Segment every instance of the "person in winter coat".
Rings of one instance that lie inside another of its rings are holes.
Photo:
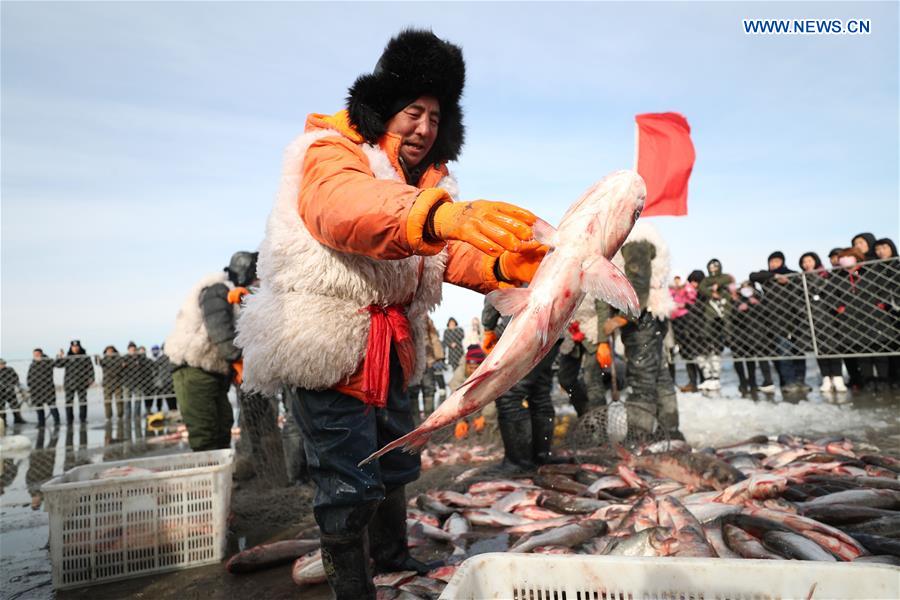
[[[427,335],[425,369],[419,383],[415,385],[410,385],[408,390],[414,422],[418,423],[432,413],[435,407],[435,395],[437,387],[436,378],[443,376],[435,371],[435,365],[444,360],[443,348],[440,338],[430,316],[427,320]],[[419,396],[421,392],[422,398],[423,413],[419,413]]]
[[[876,238],[872,233],[864,232],[853,237],[851,241],[852,247],[859,251],[863,256],[863,262],[877,260],[877,256],[875,250]]]
[[[480,317],[473,317],[468,328],[466,330],[463,342],[463,345],[467,348],[473,345],[483,345],[484,331]]]
[[[97,362],[101,368],[104,398],[104,407],[106,419],[110,420],[113,415],[113,406],[115,402],[116,414],[119,419],[124,418],[123,382],[125,363],[125,358],[121,356],[115,346],[110,345],[104,349],[103,356],[98,358]]]
[[[634,425],[639,432],[654,432],[656,425],[668,432],[669,438],[684,439],[679,430],[679,417],[674,383],[663,359],[663,340],[667,327],[667,320],[675,306],[666,286],[669,269],[669,252],[664,240],[650,223],[639,219],[612,262],[621,268],[631,284],[639,299],[641,311],[638,317],[627,316],[603,301],[597,301],[598,321],[602,329],[601,335],[610,336],[619,329],[624,344],[628,378],[631,391],[626,400],[629,429]],[[598,357],[604,347],[602,342],[598,347]]]
[[[838,257],[839,267],[831,271],[836,281],[837,303],[835,320],[836,342],[842,354],[858,354],[863,353],[866,339],[871,332],[867,331],[868,311],[864,297],[860,290],[859,283],[863,273],[861,264],[866,256],[858,248],[850,247],[840,251]],[[866,371],[871,370],[871,361],[868,357],[844,356],[844,362],[848,375],[848,385],[855,391],[861,389],[865,383],[862,373],[865,364]]]
[[[349,90],[347,109],[332,115],[310,114],[305,133],[288,147],[281,186],[260,250],[260,289],[245,301],[236,344],[245,352],[244,387],[270,393],[285,385],[293,391],[293,413],[304,434],[311,475],[318,489],[313,512],[321,532],[322,555],[329,583],[338,598],[374,598],[369,550],[377,571],[427,571],[428,566],[410,557],[406,539],[406,485],[419,477],[420,457],[397,450],[361,467],[356,465],[383,445],[413,430],[407,386],[418,381],[425,368],[428,311],[440,301],[442,281],[487,293],[505,282],[517,285],[530,280],[547,249],[532,241],[535,215],[513,205],[482,200],[455,202],[456,186],[445,165],[458,157],[463,138],[461,98],[465,69],[461,49],[427,31],[406,30],[389,41],[373,72],[360,76]]]
[[[45,406],[48,406],[56,427],[60,424],[60,415],[56,405],[56,390],[53,376],[54,360],[46,355],[40,347],[33,350],[33,359],[28,371],[26,380],[30,395],[32,405],[36,408],[38,419],[38,427],[43,427],[45,423]]]
[[[875,252],[878,259],[886,262],[873,265],[877,270],[880,279],[884,284],[883,288],[882,301],[886,306],[890,319],[888,345],[892,352],[900,352],[900,262],[895,244],[890,238],[880,238],[875,243]],[[900,356],[893,355],[888,357],[888,376],[892,387],[900,390]]]
[[[551,397],[553,378],[553,366],[563,340],[558,340],[548,353],[530,372],[495,401],[498,426],[504,448],[504,458],[502,464],[489,473],[494,476],[517,475],[534,471],[537,465],[561,462],[551,452],[555,419],[555,411]],[[482,344],[486,353],[493,349],[512,317],[502,315],[489,301],[485,298],[482,315],[486,344]]]
[[[592,296],[586,295],[583,301],[576,309],[573,319],[564,334],[558,357],[559,368],[557,374],[560,385],[565,389],[579,418],[590,409],[605,404],[605,393],[601,365],[596,357],[597,346],[599,342],[597,316],[595,300]]]
[[[241,349],[235,344],[237,319],[247,287],[257,282],[257,253],[240,251],[233,254],[228,266],[221,272],[203,277],[189,293],[177,316],[174,329],[165,342],[166,351],[173,367],[173,383],[179,409],[188,431],[190,448],[195,451],[201,451],[230,448],[231,443],[231,429],[234,422],[234,413],[228,398],[228,392],[232,382],[241,384],[243,369]]]
[[[87,419],[87,390],[94,383],[95,379],[92,361],[80,344],[80,340],[72,340],[66,356],[61,349],[53,366],[64,369],[64,384],[65,404],[67,423],[71,425],[74,421],[74,408],[77,403],[79,410],[79,419],[84,424]]]
[[[817,359],[822,379],[821,392],[845,392],[846,388],[843,378],[841,358],[830,356],[838,353],[839,349],[836,343],[837,337],[835,318],[838,304],[837,297],[837,287],[830,272],[824,268],[818,255],[811,251],[803,254],[798,263],[804,275],[815,336],[817,354],[825,356]]]
[[[760,390],[756,380],[757,361],[755,357],[767,354],[761,324],[761,306],[759,293],[750,281],[744,281],[732,295],[733,300],[731,348],[734,359],[734,367],[739,379],[739,391],[743,394],[756,392]],[[771,372],[767,361],[761,361],[764,383],[771,385]]]
[[[865,256],[867,262],[855,272],[859,275],[858,286],[860,299],[864,306],[859,338],[863,352],[874,355],[867,357],[861,357],[859,362],[864,389],[871,391],[884,391],[890,388],[889,357],[883,353],[897,350],[897,335],[895,327],[895,319],[892,313],[892,296],[896,293],[897,283],[895,263],[880,262],[877,250],[878,243],[871,234],[860,234],[854,240],[854,248],[862,251],[861,246],[868,246],[870,253]]]
[[[465,331],[459,327],[455,318],[452,317],[448,319],[447,326],[444,332],[442,341],[448,363],[453,371],[456,371],[465,352],[464,343]]]
[[[127,414],[138,418],[141,413],[141,407],[143,398],[141,376],[142,367],[141,362],[141,358],[138,353],[138,347],[135,342],[130,341],[127,346],[127,354],[123,357],[122,366],[122,372],[123,400]]]
[[[164,353],[164,348],[154,345],[151,350],[153,365],[153,393],[156,398],[156,411],[162,411],[163,401],[164,400],[169,411],[174,411],[177,407],[174,391],[174,386],[172,376],[172,366],[168,356]]]
[[[18,374],[12,367],[8,366],[5,360],[0,359],[0,420],[7,424],[6,407],[9,406],[13,415],[14,423],[23,424],[26,422],[21,416],[20,411],[20,403],[18,399],[17,392],[21,386]]]
[[[708,274],[702,281],[698,289],[698,293],[704,305],[704,337],[706,344],[705,351],[699,361],[704,373],[704,382],[697,387],[702,390],[720,390],[721,355],[725,347],[731,343],[731,315],[733,304],[731,296],[735,281],[732,275],[723,273],[721,263],[718,259],[711,259],[707,265]]]
[[[798,346],[798,342],[808,329],[808,321],[804,322],[805,310],[801,280],[790,275],[797,273],[785,266],[785,258],[783,252],[775,251],[768,256],[768,270],[750,273],[749,280],[762,286],[763,296],[762,300],[774,345],[773,350],[776,356],[791,357],[775,361],[782,392],[790,394],[805,393],[811,389],[805,383],[805,360],[802,347]]]
[[[705,276],[701,270],[694,270],[688,276],[687,281],[684,285],[670,287],[670,294],[676,307],[670,316],[675,339],[679,354],[684,361],[689,380],[687,384],[679,389],[683,392],[696,392],[703,376],[696,359],[704,354],[705,348],[705,333],[703,323],[703,303],[698,301],[698,289]]]
[[[137,350],[137,382],[139,393],[144,400],[145,412],[149,415],[152,410],[154,397],[154,387],[153,383],[154,375],[153,362],[147,355],[146,346],[139,346]]]

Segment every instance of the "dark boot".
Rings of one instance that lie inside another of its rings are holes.
[[[406,506],[405,486],[401,486],[387,490],[386,495],[369,524],[368,531],[370,549],[376,572],[381,573],[404,571],[414,571],[423,576],[442,563],[424,563],[410,556],[407,543]]]
[[[45,411],[43,407],[39,407],[36,412],[38,421],[36,426],[39,428],[45,428],[45,421],[46,417],[45,415]]]
[[[12,409],[13,419],[14,424],[25,424],[28,422],[20,415],[20,409]]]
[[[59,426],[60,424],[60,414],[58,408],[54,407],[50,408],[50,414],[54,422],[54,426]]]
[[[332,589],[336,600],[375,600],[375,588],[369,566],[369,554],[364,534],[360,533],[352,535],[321,535],[321,554],[328,582]]]
[[[74,421],[74,408],[71,406],[66,406],[65,410],[66,412],[66,418],[67,424],[71,425]]]
[[[554,417],[547,417],[533,416],[531,420],[532,428],[532,437],[533,459],[537,465],[571,463],[570,459],[562,457],[556,457],[552,456],[551,451],[553,441],[554,427]]]
[[[743,394],[749,392],[749,384],[746,372],[745,371],[747,363],[739,363],[736,361],[734,365],[734,369],[738,376],[739,380],[739,391]]]
[[[79,408],[79,419],[81,423],[86,423],[87,419],[88,408],[86,404],[82,404]]]
[[[527,419],[512,421],[500,418],[498,424],[504,446],[505,454],[501,469],[511,474],[516,472],[523,473],[533,472],[536,467],[532,460],[532,440],[531,421]]]

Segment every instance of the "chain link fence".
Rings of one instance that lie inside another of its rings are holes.
[[[900,258],[861,263],[853,267],[773,276],[756,276],[754,281],[737,282],[727,289],[716,289],[698,294],[696,302],[686,307],[687,313],[672,320],[677,356],[687,362],[702,362],[705,356],[719,355],[728,347],[735,361],[784,360],[803,358],[810,355],[820,359],[841,358],[881,358],[900,355]]]

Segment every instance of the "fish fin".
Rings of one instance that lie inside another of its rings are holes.
[[[550,324],[554,303],[552,302],[540,307],[535,313],[536,319],[536,336],[540,343],[541,347],[547,346],[547,342]]]
[[[358,463],[359,468],[395,449],[402,447],[402,449],[410,453],[419,451],[427,442],[432,432],[430,431],[422,431],[416,429],[411,432],[391,442]]]
[[[490,369],[465,381],[457,390],[464,398],[467,393],[472,391],[488,377],[496,371],[496,369]]]
[[[551,248],[555,248],[558,244],[558,239],[557,230],[551,225],[538,217],[533,226],[533,235],[535,240]]]
[[[512,315],[513,316],[521,312],[527,306],[531,293],[529,289],[525,288],[506,288],[492,291],[487,296],[488,301],[504,316]]]
[[[636,293],[624,273],[609,260],[601,256],[596,256],[584,267],[583,288],[587,293],[596,298],[603,300],[616,307],[635,316],[640,315],[640,305]]]

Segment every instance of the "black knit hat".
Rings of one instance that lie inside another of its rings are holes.
[[[688,275],[687,280],[689,282],[695,282],[699,283],[705,278],[705,274],[700,269],[695,269]]]
[[[350,122],[368,143],[376,143],[385,133],[387,120],[422,95],[432,95],[439,101],[441,117],[436,139],[428,158],[429,163],[440,163],[457,159],[464,141],[463,113],[459,104],[465,81],[465,66],[461,50],[458,46],[440,39],[430,31],[407,29],[390,40],[371,74],[360,75],[350,88],[347,103]]]

